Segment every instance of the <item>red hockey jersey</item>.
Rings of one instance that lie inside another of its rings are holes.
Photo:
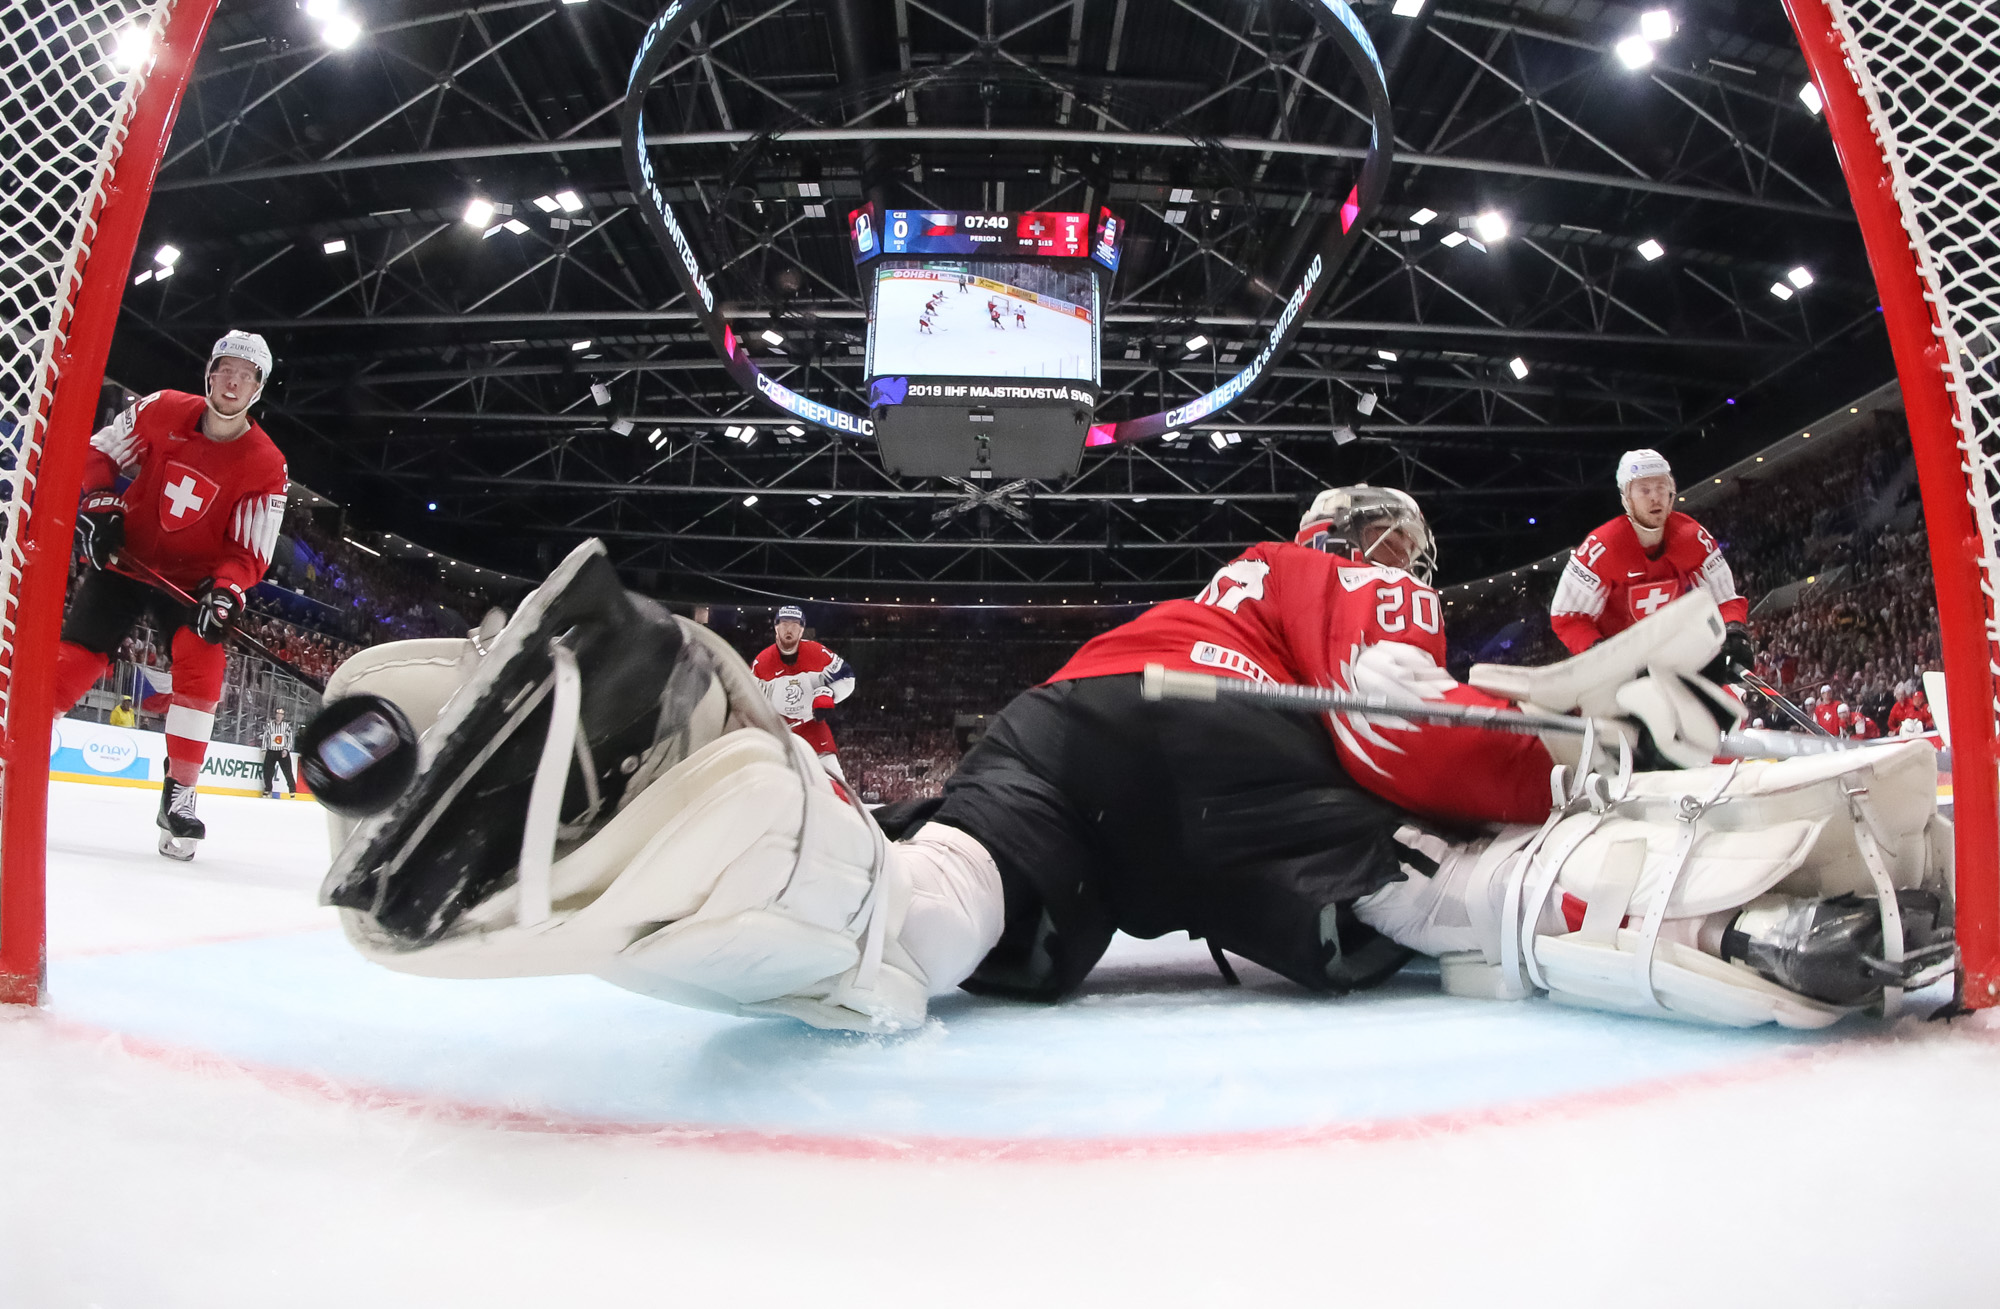
[[[1598,528],[1571,554],[1551,603],[1551,626],[1572,653],[1579,653],[1639,621],[1674,599],[1699,587],[1711,593],[1726,623],[1747,620],[1748,602],[1737,594],[1732,573],[1709,534],[1690,516],[1676,511],[1668,517],[1660,547],[1650,553],[1641,543],[1631,519],[1622,514]]]
[[[131,479],[124,491],[125,537],[122,551],[189,591],[210,578],[246,591],[257,584],[267,570],[283,518],[287,486],[286,460],[257,423],[230,442],[211,441],[201,433],[204,396],[161,390],[138,401],[92,437],[83,482],[85,492],[111,487],[120,476]]]
[[[1352,665],[1368,645],[1396,641],[1423,649],[1440,668],[1444,661],[1443,608],[1437,592],[1403,571],[1287,543],[1255,545],[1220,570],[1197,598],[1167,602],[1084,645],[1050,681],[1140,672],[1150,662],[1174,669],[1259,681],[1353,689]],[[1455,820],[1538,822],[1548,815],[1551,756],[1537,739],[1471,729],[1373,720],[1337,713],[1326,717],[1341,762],[1355,781],[1374,794],[1411,812]],[[1467,686],[1458,686],[1443,698],[1459,705],[1504,705],[1509,703]]]
[[[854,673],[844,660],[816,641],[802,639],[794,655],[787,660],[775,643],[765,648],[756,658],[751,668],[774,708],[784,717],[793,731],[819,754],[835,754],[836,746],[829,724],[816,718],[816,710],[841,702],[855,689]]]

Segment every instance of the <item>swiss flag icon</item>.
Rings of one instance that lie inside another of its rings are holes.
[[[170,532],[182,529],[201,519],[220,494],[218,485],[206,475],[178,461],[167,462],[158,509],[159,520],[163,530]]]
[[[1662,582],[1636,586],[1631,589],[1630,595],[1634,619],[1643,620],[1676,598],[1679,589],[1671,583]]]

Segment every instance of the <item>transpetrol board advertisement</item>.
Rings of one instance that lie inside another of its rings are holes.
[[[1097,277],[1090,265],[1063,267],[1026,263],[947,260],[885,265],[875,268],[868,347],[868,377],[972,377],[1099,381]]]
[[[1121,253],[1124,224],[1108,207],[1100,207],[1094,230],[1091,252],[1091,258],[1102,265],[1109,271],[1116,273]]]

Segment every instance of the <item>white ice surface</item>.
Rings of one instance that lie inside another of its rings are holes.
[[[929,1030],[897,1041],[840,1037],[671,1009],[583,979],[458,984],[402,977],[361,963],[312,901],[325,861],[322,817],[313,805],[203,797],[212,836],[191,866],[154,856],[148,792],[57,784],[51,801],[51,1003],[0,1021],[0,1306],[992,1305],[1509,1305],[1986,1306],[2000,1301],[1987,1247],[2000,1138],[1987,1120],[2000,1082],[2000,1026],[1852,1023],[1825,1035],[1740,1034],[1437,996],[1423,972],[1365,998],[1314,1000],[1249,967],[1241,989],[1224,988],[1196,944],[1120,942],[1083,998],[1052,1010],[951,998]]]
[[[879,281],[872,366],[875,375],[998,377],[1094,380],[1092,373],[1092,324],[1069,314],[1046,308],[1027,299],[998,296],[976,285],[962,294],[954,282],[890,277]],[[994,328],[986,307],[989,297],[1021,307],[1028,326],[1017,327],[1012,312],[1003,307],[1002,327]],[[930,334],[920,330],[918,321],[925,303],[940,288],[945,293]]]

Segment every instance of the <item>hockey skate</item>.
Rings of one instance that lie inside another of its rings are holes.
[[[163,782],[160,806],[156,821],[160,831],[157,848],[161,855],[181,861],[190,861],[193,857],[197,842],[205,838],[205,825],[195,814],[197,789],[192,786],[184,786],[170,777]]]

